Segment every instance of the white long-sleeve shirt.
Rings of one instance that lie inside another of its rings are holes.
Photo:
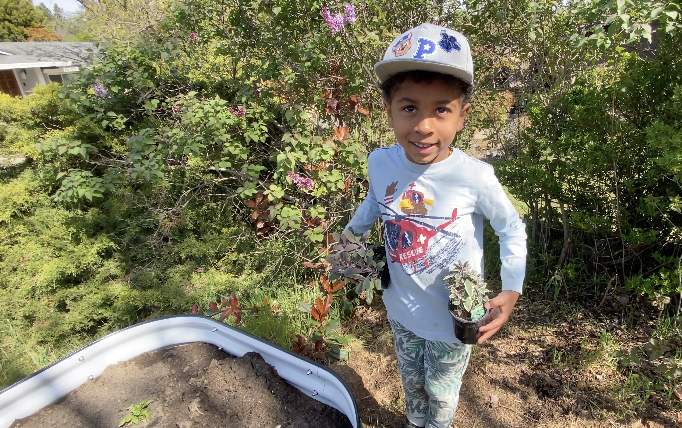
[[[483,219],[488,218],[499,239],[500,248],[502,289],[522,292],[526,261],[526,237],[525,226],[506,195],[489,164],[472,158],[455,148],[447,159],[434,164],[420,165],[408,160],[402,147],[397,145],[372,151],[368,159],[369,193],[346,227],[358,234],[367,231],[380,216],[383,220],[388,264],[392,284],[383,292],[383,300],[390,316],[417,335],[428,340],[457,343],[448,308],[449,293],[443,279],[457,260],[466,261],[479,272],[483,272]]]

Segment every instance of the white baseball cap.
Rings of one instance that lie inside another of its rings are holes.
[[[384,82],[392,76],[402,72],[418,70],[431,71],[454,76],[469,84],[473,84],[474,70],[470,47],[466,38],[460,33],[447,28],[428,23],[425,23],[408,31],[395,38],[386,51],[382,61],[375,64],[374,69],[381,82]]]

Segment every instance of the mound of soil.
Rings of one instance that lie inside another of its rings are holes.
[[[249,353],[240,358],[233,357],[208,344],[194,343],[145,354],[130,361],[110,366],[97,378],[84,384],[56,404],[45,408],[30,417],[15,422],[12,427],[80,426],[93,427],[117,427],[129,413],[129,406],[153,399],[149,407],[151,420],[134,426],[141,427],[248,427],[347,428],[352,425],[344,414],[305,395],[278,376],[275,370],[256,353]]]

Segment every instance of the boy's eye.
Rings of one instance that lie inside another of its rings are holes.
[[[416,107],[410,105],[403,107],[403,109],[406,112],[414,112],[416,111]]]
[[[436,109],[436,113],[440,114],[444,114],[448,112],[448,109],[444,107],[439,107]]]

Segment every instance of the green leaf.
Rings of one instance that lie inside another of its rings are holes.
[[[656,8],[655,8],[651,11],[650,18],[653,20],[657,18],[663,11],[665,8],[665,6],[661,6]]]
[[[664,13],[673,20],[676,20],[679,14],[677,11],[665,11]]]
[[[349,335],[343,335],[333,332],[328,334],[329,337],[336,342],[341,345],[348,345],[354,337],[355,336]]]
[[[273,12],[276,16],[277,15],[281,12],[281,7],[275,7],[273,8]]]
[[[616,1],[617,5],[617,8],[619,13],[623,13],[621,12],[624,11],[625,7],[625,0],[618,0]]]
[[[340,361],[346,361],[348,360],[350,355],[348,351],[341,349],[338,345],[328,344],[329,348],[330,346],[330,351],[329,355],[333,358],[334,358]]]

